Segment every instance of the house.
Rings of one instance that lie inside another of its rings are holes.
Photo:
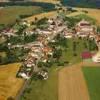
[[[48,21],[48,22],[50,25],[54,22],[53,18],[49,18]]]
[[[40,70],[42,71],[38,72],[38,76],[40,79],[47,80],[48,78],[48,72],[45,70]]]
[[[30,27],[31,25],[28,21],[24,20],[19,24],[23,25],[27,25],[26,26]]]
[[[97,45],[99,50],[100,50],[100,35],[98,34],[96,34],[95,37],[95,41]]]
[[[62,34],[65,38],[69,39],[73,37],[74,35],[72,31],[67,29],[65,30],[64,30]]]
[[[97,55],[96,53],[92,58],[93,62],[100,63],[100,51],[98,53],[97,51]]]
[[[91,25],[91,23],[83,19],[84,20],[82,20],[77,24],[75,28],[76,32],[76,33],[78,36],[83,38],[88,36],[94,33],[95,33],[95,26],[93,25]]]
[[[28,77],[23,71],[23,73],[19,72],[19,76],[20,76],[25,79],[30,79],[29,75]]]
[[[38,47],[43,48],[43,44],[39,41],[34,41],[36,42],[27,43],[29,44],[24,45],[24,49],[31,49],[34,45],[34,47]]]
[[[43,48],[43,51],[45,55],[53,55],[52,50],[51,48],[46,46],[46,47]]]

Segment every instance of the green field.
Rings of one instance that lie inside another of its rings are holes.
[[[10,24],[15,22],[16,18],[19,18],[19,15],[29,15],[34,14],[32,15],[39,13],[40,13],[44,10],[40,7],[34,6],[13,6],[11,7],[7,7],[0,9],[0,24],[6,24],[4,25]]]
[[[91,48],[95,45],[93,41],[92,45],[90,45],[88,40],[86,39],[81,39],[75,38],[77,39],[69,39],[66,41],[68,46],[66,47],[68,48],[63,51],[63,55],[60,60],[61,62],[66,61],[70,62],[68,63],[74,63],[72,64],[79,62],[83,61],[82,60],[81,56],[82,52],[87,51],[93,51],[91,50],[90,50],[90,46]],[[73,50],[73,42],[76,42],[76,50]],[[77,56],[74,56],[74,52],[76,55]],[[96,49],[92,50],[95,51],[95,50]],[[94,45],[93,46],[93,44],[94,44]]]
[[[90,98],[92,100],[100,100],[100,67],[95,67],[89,68],[91,67],[85,67],[84,69],[83,67],[83,72],[85,77],[88,88],[90,96]]]
[[[57,83],[58,85],[57,70],[55,66],[53,67],[48,71],[50,72],[49,75],[49,79],[47,80],[32,80],[31,84],[28,86],[29,87],[25,89],[24,94],[21,98],[21,100],[59,100],[57,99],[57,95],[58,89],[57,91],[58,88]]]

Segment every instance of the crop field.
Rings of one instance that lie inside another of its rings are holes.
[[[76,8],[78,11],[79,9],[79,14],[80,12],[81,11],[84,10],[88,11],[87,15],[88,15],[93,18],[97,20],[97,24],[100,24],[100,10],[99,9],[95,9],[85,8]]]
[[[99,86],[100,82],[100,67],[91,67],[93,68],[88,67],[85,67],[84,66],[83,71],[86,81],[87,84],[90,97],[91,100],[100,100],[100,90]]]
[[[23,19],[26,20],[29,22],[35,21],[35,18],[40,19],[44,18],[45,17],[49,18],[57,15],[57,12],[55,11],[52,11],[44,13],[34,15],[30,17]]]
[[[38,6],[34,7],[36,6],[15,6],[11,7],[7,7],[0,9],[0,24],[5,24],[5,25],[13,23],[17,20],[15,19],[18,19],[20,15],[29,15],[34,14],[32,15],[39,13],[43,11],[44,10],[40,7],[36,7]]]
[[[60,1],[56,0],[34,0],[32,1],[40,2],[51,3],[55,4],[56,3]]]
[[[21,79],[17,79],[16,77],[16,74],[21,64],[19,63],[13,63],[15,64],[1,65],[0,68],[0,100],[8,100],[6,99],[10,96],[15,97],[18,92],[22,86],[24,82],[25,81]]]

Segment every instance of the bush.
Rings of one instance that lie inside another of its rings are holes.
[[[58,61],[57,66],[64,66],[64,62],[59,62]]]
[[[26,92],[29,93],[31,92],[32,88],[26,88]]]
[[[10,97],[7,98],[7,100],[16,100],[14,98],[10,96]]]

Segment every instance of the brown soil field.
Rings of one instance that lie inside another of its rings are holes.
[[[21,64],[19,63],[16,63],[12,64],[4,65],[0,66],[0,100],[8,100],[6,99],[10,96],[15,97],[18,92],[24,83],[24,80],[16,78],[16,74]]]
[[[97,66],[95,67],[100,66],[100,64],[90,63],[86,62],[82,62],[82,63],[77,64],[67,67],[64,68],[60,70],[58,76],[59,74],[59,78],[58,91],[58,100],[90,100],[90,99],[87,87],[86,82],[81,69],[83,65],[84,66],[90,66],[90,67],[94,66],[92,67]]]

